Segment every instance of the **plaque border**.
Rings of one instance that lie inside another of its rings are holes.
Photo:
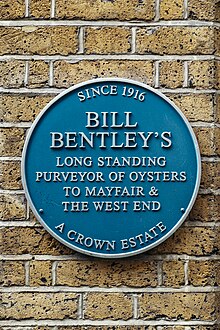
[[[110,78],[99,78],[86,81],[77,84],[65,90],[53,98],[43,109],[37,116],[31,126],[26,137],[22,154],[21,163],[21,171],[22,183],[27,200],[31,209],[38,220],[42,225],[53,237],[66,246],[70,248],[74,251],[82,253],[90,256],[108,259],[115,259],[129,257],[140,254],[149,250],[150,250],[159,245],[170,237],[182,224],[187,217],[193,206],[198,194],[201,177],[201,159],[199,147],[195,134],[192,128],[187,119],[180,109],[167,97],[159,91],[144,83],[129,79],[123,78],[114,77]],[[197,171],[196,182],[192,196],[187,208],[174,227],[167,233],[155,242],[146,247],[141,248],[137,250],[123,253],[113,254],[107,254],[101,253],[85,250],[73,245],[58,235],[49,227],[45,223],[39,214],[35,207],[33,203],[26,184],[25,166],[26,154],[29,141],[34,130],[41,118],[48,109],[58,100],[67,94],[79,88],[95,83],[100,83],[103,82],[121,82],[128,83],[139,86],[148,90],[159,96],[171,105],[178,113],[181,117],[185,123],[192,138],[195,148],[197,163]]]

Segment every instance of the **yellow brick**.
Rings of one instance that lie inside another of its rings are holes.
[[[20,162],[16,161],[4,161],[0,163],[0,171],[3,175],[0,176],[0,189],[13,189],[11,190],[18,189],[22,189],[21,179],[20,166]]]
[[[0,97],[0,103],[3,107],[2,111],[3,111],[2,117],[5,122],[26,122],[33,121],[41,110],[56,96],[54,95],[32,95],[34,96],[23,94],[2,94]]]
[[[217,123],[220,123],[220,95],[217,95],[216,100],[216,111],[215,118]]]
[[[29,5],[30,16],[34,18],[42,18],[47,19],[45,18],[50,18],[51,6],[51,0],[30,0],[30,7]]]
[[[208,162],[202,162],[202,174],[200,187],[203,188],[208,189],[210,188],[215,189],[219,189],[220,185],[220,162],[216,162],[212,163]]]
[[[26,217],[26,204],[23,196],[15,195],[0,195],[0,220],[7,220],[5,221],[14,220],[24,220]]]
[[[92,27],[86,29],[85,34],[85,53],[88,54],[124,54],[128,53],[131,49],[131,31],[129,28],[119,27]]]
[[[192,210],[189,215],[189,219],[193,221],[193,220],[202,221],[217,221],[219,220],[220,208],[220,195],[198,195],[195,203]]]
[[[157,284],[157,266],[156,262],[150,261],[123,261],[113,262],[100,260],[102,261],[63,261],[58,263],[57,270],[57,285],[80,286],[86,285],[87,286],[95,286],[108,287],[121,286],[144,287],[148,286],[155,287]]]
[[[184,1],[182,0],[161,0],[160,3],[160,19],[167,20],[183,19],[184,13]]]
[[[25,1],[23,0],[12,0],[14,1],[8,0],[1,0],[0,15],[0,19],[4,19],[2,20],[9,19],[15,19],[24,18],[25,16]]]
[[[192,61],[189,65],[189,83],[190,87],[195,87],[199,89],[206,89],[213,88],[215,87],[216,79],[216,65],[214,61]]]
[[[141,319],[154,319],[161,318],[161,314],[166,319],[190,320],[199,319],[208,321],[215,320],[215,295],[211,293],[210,294],[204,293],[155,293],[151,294],[145,293],[140,296],[139,301],[139,310]]]
[[[82,19],[89,20],[108,19],[131,20],[139,19],[144,20],[149,20],[153,19],[155,14],[154,9],[154,0],[144,0],[140,1],[136,0],[121,0],[109,1],[93,0],[92,2],[89,0],[56,0],[56,18]]]
[[[62,26],[50,27],[45,27],[25,26],[23,27],[4,27],[0,29],[0,38],[2,42],[0,46],[0,54],[29,54],[50,55],[59,54],[63,55],[74,54],[78,51],[78,42],[77,35],[78,29],[74,27],[66,27]]]
[[[212,253],[216,250],[217,246],[216,237],[216,232],[213,228],[199,227],[180,227],[174,234],[163,243],[156,248],[150,251],[154,254],[159,253],[167,254],[166,253],[188,254],[191,255],[208,255]]]
[[[194,127],[195,128],[193,128],[197,138],[199,145],[201,155],[206,156],[212,156],[216,154],[216,141],[217,143],[216,136],[216,131],[219,129]]]
[[[190,260],[189,263],[188,268],[189,266],[188,276],[189,284],[193,285],[194,286],[206,286],[208,285],[213,286],[218,285],[220,284],[217,280],[217,274],[220,268],[220,262],[218,261],[213,260],[203,261],[196,261]]]
[[[30,286],[35,286],[44,285],[48,286],[52,284],[52,273],[51,275],[52,269],[52,265],[51,261],[31,261],[30,264]]]
[[[1,318],[6,319],[27,319],[34,318],[35,320],[46,319],[61,319],[68,318],[75,319],[77,316],[77,295],[73,293],[27,293],[2,293],[2,306],[0,310],[1,314]]]
[[[204,20],[209,20],[211,21],[215,19],[215,9],[216,7],[215,0],[189,0],[188,3],[189,19]]]
[[[0,128],[0,138],[1,136],[0,145],[0,156],[21,156],[25,138],[25,130],[21,128]]]
[[[184,77],[184,73],[183,62],[179,61],[167,61],[165,62],[161,62],[159,66],[159,82],[161,87],[171,88],[175,88],[182,87],[183,85]]]
[[[189,121],[203,121],[212,122],[214,117],[214,103],[215,97],[211,94],[166,94],[180,109],[182,111]]]
[[[85,302],[85,319],[89,319],[100,320],[108,318],[108,319],[119,320],[117,319],[126,320],[131,319],[133,315],[132,306],[132,298],[127,295],[120,293],[91,293],[86,295]]]
[[[55,87],[68,87],[72,85],[86,80],[95,78],[100,77],[120,77],[132,79],[146,83],[152,86],[153,82],[154,69],[152,61],[136,61],[128,60],[124,61],[110,60],[108,61],[104,60],[98,61],[82,61],[74,63],[69,63],[65,61],[56,61],[54,65],[54,81]]]
[[[184,263],[181,261],[164,261],[163,264],[163,284],[164,286],[173,287],[178,287],[183,286],[185,282],[184,267]]]
[[[157,330],[156,327],[152,326],[140,326],[130,325],[124,326],[118,325],[120,326],[115,325],[111,326],[109,325],[107,326],[104,325],[100,326],[64,326],[58,327],[58,330]],[[172,330],[185,330],[181,328],[181,329],[179,327],[175,328],[169,329]],[[42,330],[40,329],[32,329],[35,330]],[[165,329],[160,329],[163,330]]]
[[[2,244],[0,247],[1,253],[6,254],[45,254],[52,255],[73,254],[74,252],[66,247],[55,239],[48,233],[44,230],[40,228],[16,227],[12,228],[1,228],[2,235],[0,234],[2,238]]]
[[[215,31],[215,36],[214,34],[215,40],[215,55],[219,56],[220,54],[220,28],[216,28]],[[218,13],[219,17],[218,15],[218,21],[220,21],[220,4],[218,1],[218,8],[219,8]]]
[[[18,261],[1,261],[0,264],[0,285],[5,286],[21,285],[25,285],[25,271],[24,262]]]
[[[33,88],[49,86],[49,63],[47,63],[43,61],[31,61],[29,64],[29,72],[28,87]]]
[[[137,53],[144,54],[175,54],[179,55],[186,54],[212,54],[214,51],[214,32],[212,28],[206,27],[155,27],[153,28],[139,28],[137,31],[136,43],[137,45]]]
[[[6,88],[21,87],[24,85],[25,69],[25,62],[23,61],[12,60],[10,61],[4,61],[0,62],[0,70],[1,74],[0,79],[0,84],[1,86]]]

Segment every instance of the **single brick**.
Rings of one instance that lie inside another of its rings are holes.
[[[161,87],[172,88],[176,88],[181,87],[183,86],[184,78],[184,73],[183,62],[179,61],[164,61],[160,63],[159,68],[159,82]]]
[[[198,195],[195,203],[189,215],[189,219],[193,221],[193,220],[198,221],[219,221],[220,207],[220,195]]]
[[[29,285],[32,286],[46,285],[47,286],[52,285],[52,265],[51,261],[31,261],[30,264],[30,281]]]
[[[25,68],[25,62],[23,61],[14,60],[11,60],[7,61],[1,61],[0,64],[0,73],[1,71],[0,83],[1,87],[7,88],[11,88],[16,87],[16,88],[24,86]]]
[[[188,0],[188,5],[189,19],[202,20],[211,20],[209,21],[215,20],[215,16],[216,6],[215,0]]]
[[[209,189],[219,189],[220,185],[220,162],[212,162],[214,163],[208,162],[202,162],[202,174],[200,187],[202,188]]]
[[[73,254],[73,250],[69,249],[60,243],[55,239],[48,233],[43,229],[39,228],[17,227],[12,228],[2,228],[1,230],[2,234],[2,238],[1,253],[6,254],[45,254],[52,255]]]
[[[215,320],[215,294],[211,293],[207,294],[208,293],[145,293],[140,296],[139,301],[139,318],[144,319],[151,320],[149,319],[155,320],[164,318],[168,319],[172,319],[185,320],[185,321],[197,319],[204,320]]]
[[[220,262],[215,260],[201,261],[197,261],[191,260],[189,261],[188,270],[188,276],[189,284],[190,284],[194,286],[215,286],[220,284],[217,280],[217,272],[219,272],[220,266]]]
[[[206,27],[154,27],[152,28],[139,28],[137,31],[136,41],[137,49],[137,53],[144,54],[160,54],[158,55],[168,54],[172,55],[173,54],[179,55],[186,54],[212,54],[214,51],[214,32],[212,28]]]
[[[2,104],[3,110],[2,119],[6,122],[31,122],[35,119],[38,114],[56,95],[42,95],[10,94],[2,94],[0,97],[0,104]]]
[[[191,329],[189,330],[219,330],[219,326],[217,325],[208,325],[204,326],[198,325],[199,326],[195,326],[191,327]]]
[[[217,129],[210,128],[206,128],[194,127],[193,129],[196,135],[199,145],[201,155],[206,156],[212,156],[216,154],[216,133]]]
[[[86,295],[85,300],[85,319],[99,320],[106,319],[106,318],[116,320],[120,319],[125,320],[132,318],[133,314],[132,301],[131,297],[122,293],[91,293]]]
[[[15,19],[24,18],[25,16],[25,1],[21,0],[12,0],[14,1],[8,0],[1,0],[0,15],[0,19],[4,20],[7,19]]]
[[[180,109],[182,111],[189,121],[204,121],[211,122],[213,121],[214,113],[214,102],[215,98],[214,95],[210,94],[166,94]]]
[[[118,325],[120,326],[115,325],[111,326],[109,325],[107,326],[104,325],[100,326],[65,326],[57,327],[58,330],[157,330],[156,327],[152,326],[140,326],[130,325],[126,326]],[[178,327],[178,329],[176,328],[172,328],[172,330],[185,330],[183,329]],[[163,330],[165,329],[160,329]],[[3,330],[5,330],[4,328]],[[9,330],[8,328],[7,330]],[[35,330],[34,328],[33,330]],[[37,328],[36,330],[38,330]],[[52,328],[51,330],[53,330]]]
[[[184,263],[181,261],[164,261],[163,264],[163,284],[164,286],[173,287],[179,287],[184,285],[185,281],[184,267]]]
[[[184,17],[184,1],[182,0],[161,0],[160,3],[160,19],[167,20],[183,19]]]
[[[78,30],[76,27],[53,26],[47,27],[27,26],[22,27],[4,27],[0,29],[0,39],[2,40],[2,44],[0,46],[0,55],[7,54],[28,54],[51,55],[59,54],[63,55],[74,54],[78,51],[78,40],[77,36]]]
[[[157,263],[152,261],[119,261],[115,262],[100,260],[102,261],[63,261],[58,263],[57,270],[57,285],[80,286],[86,285],[87,286],[100,286],[109,287],[120,286],[143,287],[149,286],[154,287],[157,285]]]
[[[86,28],[85,33],[85,53],[88,54],[125,54],[131,51],[131,29],[122,27],[89,27],[91,28]]]
[[[20,286],[21,285],[25,285],[25,271],[24,262],[18,261],[0,261],[0,285],[5,286],[11,286],[16,285]]]
[[[68,87],[72,85],[86,80],[95,78],[100,77],[119,77],[128,78],[143,82],[152,85],[153,83],[154,70],[152,61],[118,60],[111,60],[107,61],[105,60],[98,60],[96,61],[82,61],[74,63],[69,63],[65,61],[56,61],[54,64],[54,83],[55,87]]]
[[[77,315],[77,295],[74,293],[22,293],[2,293],[2,306],[0,310],[2,313],[1,319],[13,319],[17,320],[34,318],[35,320],[44,319],[62,319],[67,318],[76,319]]]
[[[195,87],[199,89],[206,89],[213,88],[215,87],[216,79],[216,65],[214,61],[193,61],[189,63],[189,86],[191,87]]]
[[[56,0],[56,18],[80,19],[91,20],[107,19],[130,20],[140,19],[143,20],[151,20],[155,17],[154,4],[154,0],[144,0],[140,1],[136,0],[121,0],[109,1],[93,0],[92,2],[89,0],[82,0],[78,1],[72,0]]]
[[[0,138],[1,136],[0,143],[0,156],[21,156],[25,138],[25,130],[22,128],[0,128]]]
[[[215,46],[215,55],[219,56],[220,54],[220,28],[218,28],[216,27],[214,32]],[[218,15],[218,21],[220,21],[220,2],[218,2],[218,8],[219,8],[218,13],[219,17]]]
[[[24,220],[26,217],[26,204],[24,200],[24,196],[16,195],[0,195],[0,220],[6,221],[13,220]]]
[[[11,190],[18,189],[22,189],[21,179],[20,166],[20,162],[16,161],[4,161],[0,163],[0,171],[3,175],[0,176],[0,189],[13,189]]]
[[[216,100],[216,106],[215,121],[218,123],[220,123],[220,95],[217,95]]]
[[[33,88],[40,87],[44,87],[49,85],[49,63],[42,61],[31,61],[29,64],[29,70],[28,87]]]
[[[155,254],[159,253],[164,254],[168,253],[175,254],[202,255],[209,255],[215,252],[218,248],[216,240],[216,233],[215,229],[211,228],[201,227],[181,227],[169,238],[167,240],[151,251],[151,253]]]
[[[51,8],[51,0],[30,0],[29,10],[30,12],[30,16],[34,18],[40,18],[45,19],[50,18]]]

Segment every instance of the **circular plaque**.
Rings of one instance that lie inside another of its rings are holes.
[[[94,256],[112,258],[131,256],[149,250],[167,239],[182,223],[191,209],[198,192],[201,168],[198,144],[192,129],[180,110],[164,95],[144,84],[126,79],[110,78],[92,80],[74,86],[54,98],[37,117],[28,134],[22,157],[22,176],[24,189],[31,208],[42,225],[58,240],[74,250]]]

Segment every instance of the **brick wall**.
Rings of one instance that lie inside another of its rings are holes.
[[[127,330],[219,330],[220,304],[219,286],[220,282],[220,224],[219,220],[220,190],[220,151],[219,147],[220,105],[218,93],[220,70],[219,38],[220,2],[214,0],[39,0],[0,0],[0,71],[1,146],[0,165],[2,170],[0,193],[1,256],[0,281],[1,287],[0,330],[81,330],[108,329]],[[164,93],[178,105],[190,122],[198,138],[202,159],[202,183],[197,200],[189,217],[177,232],[165,242],[149,252],[124,260],[102,260],[84,256],[69,249],[58,242],[45,231],[34,217],[26,201],[21,183],[20,163],[22,149],[27,131],[36,116],[53,97],[71,85],[93,78],[112,76],[129,78],[146,83]]]

